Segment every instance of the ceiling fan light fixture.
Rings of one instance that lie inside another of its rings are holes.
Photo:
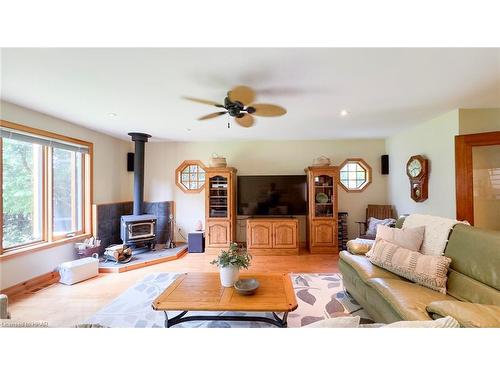
[[[219,104],[211,100],[200,99],[191,97],[182,97],[185,99],[203,104],[206,104],[225,109],[225,111],[215,112],[198,118],[198,120],[205,120],[215,118],[225,114],[228,114],[228,120],[227,127],[231,128],[231,117],[233,117],[238,125],[246,128],[253,126],[255,120],[253,116],[272,117],[282,116],[287,113],[286,109],[278,105],[263,103],[254,103],[255,95],[255,91],[251,88],[247,86],[237,86],[230,91],[223,101],[224,105]]]

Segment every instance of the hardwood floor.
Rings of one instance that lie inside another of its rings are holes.
[[[214,257],[213,255],[201,254],[187,254],[179,259],[127,272],[114,274],[102,274],[92,279],[70,286],[57,283],[36,291],[26,292],[13,296],[9,300],[9,309],[11,313],[12,319],[26,321],[48,321],[50,327],[69,327],[83,322],[122,293],[132,285],[143,278],[148,274],[158,272],[184,272],[188,271],[217,272],[217,268],[209,263]],[[293,256],[255,256],[249,271],[242,272],[292,272],[315,273],[338,273],[338,255],[316,254],[303,253]]]

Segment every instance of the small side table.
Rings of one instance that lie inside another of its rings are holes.
[[[203,253],[205,248],[205,235],[204,231],[196,231],[194,232],[189,232],[188,235],[188,252],[191,253]]]

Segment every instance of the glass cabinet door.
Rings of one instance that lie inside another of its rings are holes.
[[[333,204],[334,200],[334,177],[327,175],[318,175],[314,177],[314,208],[315,206],[314,213],[315,217],[333,217],[334,213],[334,208]]]
[[[228,178],[223,176],[214,176],[209,178],[209,217],[214,218],[228,218]]]

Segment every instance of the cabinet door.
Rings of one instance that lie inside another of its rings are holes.
[[[208,221],[206,229],[207,235],[207,246],[229,246],[231,239],[230,233],[231,233],[230,221]]]
[[[231,205],[231,197],[228,193],[232,190],[230,189],[229,176],[225,173],[220,173],[216,174],[210,173],[207,176],[208,186],[205,187],[206,191],[206,212],[209,218],[225,218],[225,219],[229,218],[229,213],[232,208]]]
[[[311,246],[336,246],[337,242],[337,222],[333,220],[312,220],[311,227]]]
[[[256,249],[261,248],[272,248],[272,224],[268,222],[256,222],[248,221],[247,228],[247,244],[248,248],[252,248]]]
[[[297,248],[297,222],[277,222],[273,224],[273,248],[280,248],[284,249],[289,248]]]

